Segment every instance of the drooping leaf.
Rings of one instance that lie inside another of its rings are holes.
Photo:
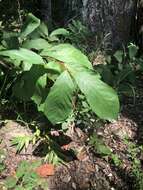
[[[103,82],[99,79],[98,74],[96,77],[96,74],[92,72],[87,71],[85,72],[81,72],[77,73],[74,77],[80,89],[84,94],[91,108],[100,118],[109,120],[116,119],[117,119],[118,114],[119,110],[119,102],[118,97],[115,91],[109,86]]]
[[[35,85],[35,90],[33,96],[31,98],[36,104],[38,108],[38,111],[44,111],[44,102],[47,96],[48,92],[47,87],[46,89],[47,81],[47,74],[44,74],[44,75],[40,77],[37,81]]]
[[[10,58],[11,62],[17,67],[19,67],[23,62],[23,66],[26,68],[23,70],[29,70],[33,64],[44,64],[44,62],[41,56],[33,52],[33,51],[22,48],[21,48],[17,50],[10,50],[0,51],[0,54],[1,56]]]
[[[69,35],[69,31],[63,28],[59,28],[55,30],[50,34],[50,37],[55,36],[61,35],[64,36],[68,36]]]
[[[32,14],[30,12],[27,17],[26,21],[22,28],[20,37],[23,38],[27,37],[27,36],[33,32],[37,27],[38,29],[38,27],[40,24],[40,20]]]
[[[39,29],[39,33],[43,36],[41,37],[48,37],[48,32],[49,34],[47,25],[43,22],[41,22],[41,23],[38,29]]]
[[[40,38],[37,38],[35,39],[25,41],[23,45],[22,46],[23,48],[32,49],[41,50],[45,49],[46,50],[50,47],[52,46],[48,43],[49,42],[44,39]]]
[[[41,22],[39,26],[37,27],[39,28],[37,28],[29,35],[30,39],[35,39],[43,37],[44,38],[48,39],[48,29],[47,25],[43,22]]]
[[[77,66],[79,65],[86,66],[84,67],[92,69],[92,66],[90,62],[87,57],[88,56],[86,56],[79,50],[73,47],[72,45],[68,44],[62,44],[54,46],[47,50],[45,51],[44,49],[41,53],[41,56],[50,57],[54,58],[54,59],[58,60],[67,64],[77,64]]]
[[[115,52],[114,56],[119,63],[122,63],[123,57],[123,53],[124,55],[123,51],[119,50]]]
[[[13,89],[13,94],[17,97],[21,99],[27,101],[28,99],[29,101],[32,96],[33,96],[36,89],[36,84],[38,80],[41,76],[45,74],[46,70],[42,65],[33,65],[29,71],[26,71],[22,74],[21,79],[20,77],[14,86]]]
[[[47,97],[45,102],[45,106],[44,113],[53,124],[61,123],[61,122],[65,121],[71,112],[72,110],[73,105],[72,104],[72,98],[74,91],[74,85],[72,80],[70,76],[67,71],[64,71],[57,79],[55,83],[51,89],[48,96]]]

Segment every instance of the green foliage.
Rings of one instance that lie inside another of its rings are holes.
[[[68,25],[69,35],[68,34],[67,38],[71,43],[82,51],[82,52],[87,53],[89,50],[89,45],[90,47],[89,42],[91,40],[87,40],[91,37],[92,39],[92,35],[91,31],[89,31],[87,27],[82,24],[79,20],[75,21],[77,20],[72,20],[72,22]],[[96,46],[96,44],[93,45]]]
[[[36,17],[31,14],[29,14],[25,23],[21,30],[21,32],[17,34],[20,47],[17,49],[10,49],[4,45],[5,50],[0,50],[0,55],[2,60],[5,64],[9,63],[14,70],[18,73],[15,84],[13,87],[13,94],[19,98],[25,101],[33,100],[37,105],[38,110],[43,112],[51,122],[51,123],[56,124],[64,122],[70,115],[74,107],[73,99],[78,95],[74,95],[79,89],[84,94],[93,112],[95,112],[100,118],[109,120],[117,118],[119,107],[119,103],[117,95],[113,89],[100,80],[100,75],[94,71],[90,62],[86,56],[70,44],[59,44],[60,40],[59,36],[67,36],[69,32],[62,28],[55,30],[50,35],[45,25],[39,21]]]
[[[113,154],[112,152],[111,158],[115,166],[119,167],[120,165],[121,167],[122,161],[117,154]]]
[[[21,30],[20,36],[21,38],[22,39],[26,37],[30,34],[36,29],[40,26],[40,20],[33,15],[32,14],[28,14],[26,21]]]
[[[18,190],[31,190],[40,188],[45,189],[47,189],[48,188],[46,184],[38,175],[35,171],[35,170],[39,165],[40,167],[40,162],[33,162],[31,163],[26,161],[22,161],[19,165],[16,171],[16,172],[15,176],[11,176],[6,178],[5,185],[5,186],[7,189]],[[44,187],[43,185],[44,182]]]
[[[52,87],[45,101],[45,107],[44,112],[46,116],[47,114],[48,119],[54,123],[60,123],[66,120],[71,112],[73,107],[72,103],[72,99],[74,92],[75,89],[74,84],[68,72],[66,71],[64,71],[57,79],[53,86]]]
[[[96,68],[100,73],[105,83],[106,82],[107,83],[117,90],[119,95],[133,96],[135,100],[135,90],[136,78],[137,74],[138,74],[142,72],[142,67],[143,59],[137,57],[138,47],[135,45],[131,43],[127,48],[127,51],[119,50],[114,53],[113,56],[105,56],[107,63],[108,64],[103,64],[95,66],[95,70]]]
[[[90,144],[93,148],[94,146],[94,149],[95,153],[100,155],[103,156],[108,156],[110,158],[114,165],[118,167],[121,166],[122,162],[122,161],[118,155],[114,153],[113,152],[111,148],[104,143],[103,139],[99,137],[94,133],[95,134],[91,135],[89,142],[89,146]]]
[[[104,83],[99,79],[99,75],[92,72],[81,72],[77,74],[76,73],[75,78],[77,83],[82,92],[85,96],[91,108],[100,118],[105,119],[111,120],[112,119],[116,119],[116,118],[119,108],[118,98],[117,98],[116,94],[113,89]],[[96,103],[95,101],[96,99]],[[114,108],[113,106],[114,104]]]
[[[24,148],[26,148],[27,149],[29,145],[32,140],[32,136],[16,136],[18,137],[14,137],[11,142],[12,146],[16,146],[16,151],[19,152]]]
[[[108,146],[106,146],[102,139],[101,139],[95,134],[93,134],[90,138],[89,144],[95,148],[97,154],[99,154],[105,156],[111,155],[112,151],[111,150]]]
[[[142,166],[141,162],[139,158],[139,155],[141,155],[143,150],[143,146],[141,145],[142,146],[137,146],[135,143],[131,142],[127,139],[125,139],[125,143],[126,143],[128,147],[127,152],[128,158],[131,160],[132,164],[131,172],[133,177],[135,180],[134,187],[132,187],[136,190],[142,190],[143,188],[143,175]]]
[[[69,34],[69,33],[66,29],[62,28],[59,28],[55,30],[50,34],[50,37],[55,36],[63,35],[64,36],[68,36]]]
[[[29,70],[33,64],[44,64],[44,62],[42,58],[37,54],[30,50],[24,49],[25,48],[21,48],[17,50],[10,50],[2,51],[0,52],[0,56],[5,57],[3,58],[8,57],[9,57],[9,61],[11,61],[14,65],[16,67],[22,67],[24,71],[25,70]],[[22,61],[22,65],[21,63]]]

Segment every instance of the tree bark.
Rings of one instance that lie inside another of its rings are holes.
[[[138,28],[138,32],[137,41],[139,45],[141,53],[142,53],[143,47],[143,0],[139,0],[138,7],[138,18],[137,22],[138,20],[137,24]]]
[[[52,9],[51,0],[41,0],[40,2],[40,6],[41,18],[43,21],[49,25],[51,25],[52,17]]]
[[[96,35],[98,39],[104,39],[103,47],[107,50],[110,49],[110,50],[114,50],[122,47],[122,45],[126,45],[131,39],[132,35],[131,33],[131,29],[134,23],[135,15],[136,17],[137,0],[103,0],[105,1],[97,0],[83,0],[83,19],[84,21],[91,30]]]

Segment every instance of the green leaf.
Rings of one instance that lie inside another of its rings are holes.
[[[100,138],[95,134],[93,134],[90,138],[89,144],[91,145],[95,148],[97,153],[103,155],[111,155],[112,152],[110,148],[106,145],[105,144],[101,138]]]
[[[122,63],[123,59],[123,56],[124,54],[122,50],[119,50],[115,52],[114,56],[119,63]]]
[[[124,69],[120,72],[118,74],[115,79],[115,84],[118,85],[122,82],[132,73],[133,73],[133,71],[130,66]]]
[[[63,28],[59,28],[55,30],[50,34],[50,37],[61,35],[64,36],[68,36],[69,35],[69,31]]]
[[[109,147],[103,144],[97,144],[97,147],[96,148],[98,153],[101,154],[106,155],[110,155],[111,153],[111,151]]]
[[[51,89],[47,98],[45,102],[45,106],[44,113],[53,124],[61,123],[67,119],[72,110],[72,97],[75,89],[74,86],[73,82],[70,76],[67,71],[64,71],[57,79],[55,83]]]
[[[48,29],[47,25],[43,22],[42,21],[39,27],[38,26],[38,31],[39,35],[45,38],[49,37],[48,36]]]
[[[25,42],[24,43],[22,46],[24,48],[28,49],[32,49],[41,50],[46,49],[46,50],[50,47],[52,46],[47,42],[49,41],[45,41],[47,40],[41,38],[37,38],[37,39],[28,40]]]
[[[51,57],[55,59],[65,63],[69,65],[72,64],[76,64],[77,66],[81,66],[80,65],[85,67],[88,68],[92,69],[92,66],[90,62],[87,57],[88,56],[86,56],[79,50],[73,47],[72,45],[68,44],[59,44],[61,45],[57,45],[52,47],[47,50],[43,50],[41,53],[41,56],[47,57]]]
[[[32,136],[28,136],[24,135],[26,136],[18,136],[13,138],[11,142],[12,146],[16,146],[16,151],[19,152],[25,147],[26,148],[28,148],[29,145],[32,140]]]
[[[23,160],[23,162],[22,160],[18,166],[16,173],[16,177],[19,179],[25,175],[26,172],[27,174],[27,171],[30,171],[30,164],[25,160]]]
[[[2,37],[4,41],[2,41],[2,44],[8,49],[18,49],[20,45],[19,42],[18,37],[18,33],[12,32],[4,32],[3,35],[3,37]]]
[[[17,183],[17,179],[13,177],[7,177],[5,183],[5,184],[8,189],[14,188],[15,187]]]
[[[39,78],[46,73],[47,70],[41,65],[33,65],[29,71],[22,72],[24,73],[22,74],[21,78],[18,78],[18,80],[14,86],[13,89],[13,94],[17,97],[21,99],[26,101],[31,99],[30,98],[34,95],[36,88],[36,84]]]
[[[118,97],[115,91],[109,86],[103,82],[99,79],[99,76],[92,72],[87,71],[85,72],[81,72],[77,73],[74,77],[80,89],[84,94],[91,108],[100,118],[109,120],[116,119],[117,119],[118,114],[119,110],[119,102]]]
[[[135,45],[131,43],[128,47],[129,54],[129,58],[132,59],[136,56],[137,53],[139,48]]]
[[[19,185],[15,187],[15,190],[25,190],[25,188]]]
[[[17,67],[18,67],[23,63],[24,70],[29,70],[33,64],[44,64],[44,62],[41,56],[29,50],[22,48],[18,49],[20,50],[12,50],[0,51],[0,55],[5,57],[9,57],[13,64]]]
[[[3,170],[7,169],[6,168],[5,164],[0,162],[0,174]],[[0,161],[1,161],[1,160],[0,159]]]
[[[38,29],[38,27],[40,24],[40,20],[33,15],[34,14],[29,13],[27,17],[26,21],[22,28],[20,37],[23,38],[27,37],[27,36],[33,32],[37,27]]]
[[[37,28],[29,35],[30,39],[35,39],[43,37],[44,38],[48,39],[48,29],[47,25],[43,22],[41,22],[38,28]]]
[[[50,73],[49,71],[48,76],[48,78],[53,81],[55,81],[60,74],[65,70],[63,66],[56,61],[50,61],[49,63],[48,61],[48,65],[47,63],[45,67],[54,71],[56,72],[54,73]]]
[[[38,111],[44,111],[44,104],[43,104],[47,96],[48,91],[46,87],[47,83],[47,74],[44,74],[44,75],[40,77],[37,81],[35,86],[35,90],[33,96],[31,98],[36,104],[38,108]]]

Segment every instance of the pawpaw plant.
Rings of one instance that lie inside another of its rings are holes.
[[[25,101],[33,100],[36,104],[39,111],[42,111],[53,124],[56,124],[64,122],[72,112],[74,106],[73,99],[77,91],[81,91],[85,96],[88,103],[97,116],[103,119],[111,120],[117,118],[119,110],[119,101],[116,92],[109,86],[101,80],[99,73],[95,71],[87,57],[79,50],[69,44],[64,43],[60,44],[59,35],[65,36],[70,35],[68,31],[61,28],[56,30],[49,34],[47,26],[40,22],[40,20],[33,15],[29,14],[26,21],[21,30],[21,32],[16,35],[19,42],[19,47],[16,49],[12,49],[8,47],[8,42],[12,38],[3,39],[3,47],[0,53],[1,60],[12,64],[12,66],[18,70],[18,79],[13,87],[13,94],[17,97]],[[48,81],[53,81],[53,86],[51,87],[47,86]]]

